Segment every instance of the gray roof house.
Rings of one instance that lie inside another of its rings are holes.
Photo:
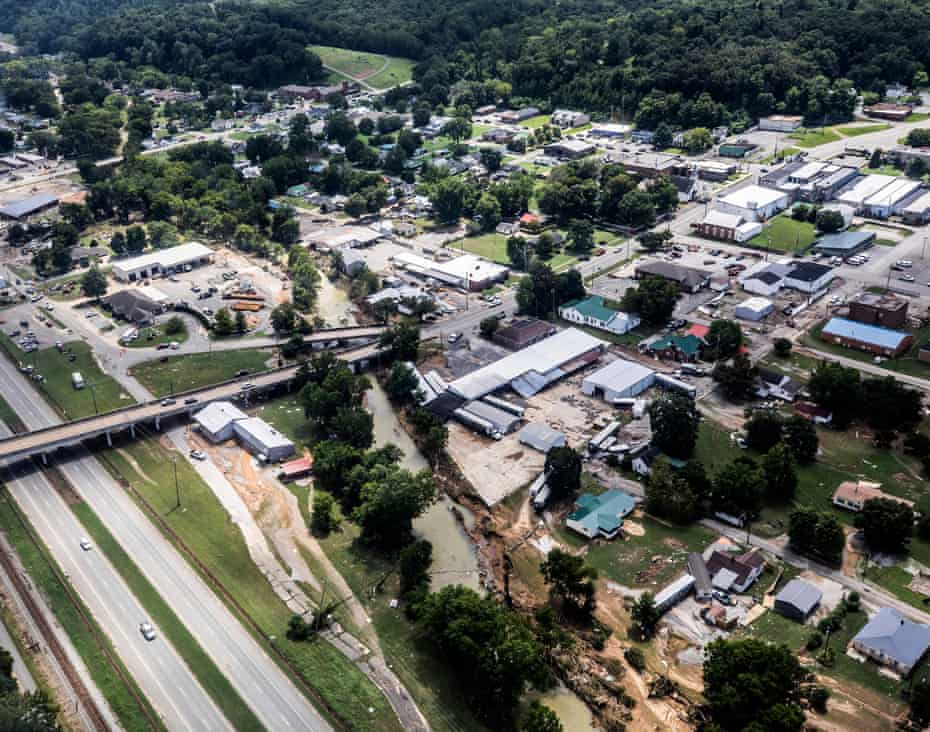
[[[859,632],[852,640],[852,645],[855,650],[905,676],[909,674],[922,658],[930,646],[930,627],[910,621],[893,608],[882,608]]]
[[[793,579],[775,596],[774,609],[784,616],[802,623],[815,611],[822,598],[822,592],[812,584],[799,579]]]

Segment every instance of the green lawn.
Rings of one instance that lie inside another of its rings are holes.
[[[135,400],[125,392],[116,380],[103,372],[94,357],[90,346],[82,341],[70,341],[66,345],[76,357],[73,362],[69,361],[66,354],[60,353],[54,346],[38,350],[28,354],[24,353],[6,335],[0,334],[0,343],[13,361],[35,366],[35,371],[43,375],[46,380],[37,386],[46,396],[51,405],[67,420],[71,420],[95,414],[95,400],[97,412],[105,412],[134,404]],[[78,390],[73,387],[71,378],[72,372],[80,372],[86,384],[85,388]]]
[[[716,537],[715,533],[696,524],[685,527],[673,527],[649,517],[644,516],[632,519],[643,526],[644,532],[641,536],[631,535],[606,542],[589,543],[584,538],[562,525],[557,531],[558,539],[567,546],[578,548],[588,545],[586,557],[587,564],[597,569],[601,576],[628,587],[651,589],[655,591],[677,576],[685,566],[688,552],[703,551]]]
[[[916,501],[926,494],[926,483],[920,478],[919,465],[912,459],[894,451],[875,448],[870,442],[856,437],[856,428],[852,427],[848,432],[841,432],[827,428],[818,428],[822,453],[814,464],[797,466],[799,484],[793,504],[775,504],[765,506],[753,527],[753,532],[772,537],[787,530],[787,517],[794,505],[808,506],[829,512],[844,524],[852,525],[853,515],[834,506],[831,499],[836,488],[842,481],[862,479],[881,483],[884,491]],[[706,419],[701,423],[695,457],[703,462],[709,474],[713,474],[736,457],[743,455],[757,460],[762,457],[751,450],[741,450],[729,439],[730,432],[718,424]]]
[[[20,521],[9,494],[4,491],[0,495],[0,528],[13,546],[31,580],[38,587],[56,619],[68,636],[88,670],[93,681],[127,732],[144,732],[152,730],[137,700],[141,699],[151,717],[157,719],[156,714],[120,660],[90,613],[77,596],[65,586],[62,572],[44,545],[33,543],[26,528]],[[113,664],[117,665],[123,673],[122,677]],[[77,605],[72,604],[71,597],[75,598]]]
[[[793,253],[800,253],[807,249],[816,239],[815,228],[813,224],[805,221],[795,221],[787,213],[773,218],[765,225],[762,232],[748,241],[749,246]]]
[[[930,339],[930,326],[918,329],[906,329],[914,335],[914,342],[900,357],[885,359],[881,364],[882,368],[917,377],[930,378],[930,364],[919,360],[918,355],[920,347]],[[855,360],[870,363],[874,362],[874,355],[866,352],[821,340],[820,335],[826,321],[821,321],[801,337],[801,342],[809,347]]]
[[[596,337],[610,342],[619,345],[634,347],[643,340],[658,333],[663,327],[659,325],[653,326],[647,324],[643,324],[624,334],[620,335],[604,331],[580,324],[571,323],[565,320],[559,319],[559,324],[566,327],[576,328],[584,331]]]
[[[930,118],[930,114],[924,113],[911,113],[904,121],[907,123],[915,123],[925,121]]]
[[[256,637],[264,646],[267,636],[274,636],[276,645],[299,669],[316,691],[343,717],[350,728],[375,732],[401,732],[400,724],[384,696],[355,666],[328,643],[320,640],[300,643],[287,640],[285,632],[291,613],[277,597],[265,577],[252,561],[238,527],[232,523],[213,493],[186,460],[177,460],[183,510],[173,510],[176,503],[174,478],[168,454],[154,439],[124,443],[121,449],[104,450],[100,453],[111,468],[138,489],[153,508],[262,629],[263,637]]]
[[[507,254],[506,242],[508,237],[495,232],[491,232],[479,236],[462,238],[450,244],[450,248],[463,250],[502,264],[510,264]]]
[[[864,174],[879,174],[893,176],[900,176],[904,175],[904,170],[895,166],[887,164],[877,168],[868,167],[862,170]]]
[[[803,148],[810,148],[836,141],[842,139],[840,135],[832,129],[828,128],[820,128],[808,129],[802,128],[790,134],[790,138],[796,141],[797,145]]]
[[[161,344],[169,344],[173,342],[182,343],[188,339],[189,334],[186,323],[184,329],[180,332],[172,334],[166,334],[164,325],[160,326],[146,327],[140,330],[138,339],[130,342],[126,347],[133,348],[153,348]]]
[[[267,363],[272,357],[272,352],[258,349],[243,349],[162,357],[136,365],[129,371],[155,396],[162,396],[210,385],[233,378],[238,370],[246,369],[251,372],[261,371],[268,368]]]
[[[309,48],[320,57],[324,65],[338,73],[352,80],[364,82],[378,89],[387,89],[411,80],[414,62],[410,59],[321,45],[314,45]]]
[[[529,118],[520,122],[519,126],[525,127],[530,129],[534,129],[542,127],[550,123],[550,115],[546,114],[541,114]]]
[[[266,402],[257,408],[256,414],[287,436],[299,446],[309,447],[315,440],[311,424],[304,415],[303,409],[298,402],[296,395],[289,395]]]
[[[799,148],[793,147],[789,147],[778,150],[776,154],[771,155],[764,158],[759,162],[762,164],[770,164],[786,157],[795,155],[800,152]]]
[[[890,128],[891,124],[882,123],[869,125],[840,127],[836,128],[839,133],[847,137],[853,137],[882,131]]]
[[[117,570],[151,619],[166,636],[224,715],[237,730],[260,730],[265,729],[254,714],[196,639],[179,620],[169,604],[151,584],[93,511],[86,503],[81,502],[70,506],[95,545],[95,550],[102,552]]]

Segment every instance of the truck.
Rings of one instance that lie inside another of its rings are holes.
[[[71,378],[72,385],[74,389],[79,390],[84,388],[85,384],[84,378],[81,373],[76,371],[72,373]]]

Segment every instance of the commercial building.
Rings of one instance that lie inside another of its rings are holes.
[[[706,237],[726,241],[745,242],[762,232],[762,224],[756,221],[746,221],[741,215],[728,213],[718,210],[710,210],[702,221],[692,225],[697,232]]]
[[[771,116],[759,118],[758,129],[762,131],[789,132],[795,131],[801,127],[803,123],[803,116],[772,115]]]
[[[865,114],[870,117],[895,121],[903,121],[912,113],[912,109],[911,105],[883,102],[864,107]]]
[[[880,294],[863,292],[854,299],[850,301],[848,306],[849,310],[848,315],[849,319],[858,322],[893,329],[905,327],[907,320],[909,301],[892,294]]]
[[[784,277],[784,286],[793,289],[809,294],[817,293],[827,287],[836,275],[831,267],[812,262],[802,262],[791,269]]]
[[[546,154],[556,157],[572,159],[580,159],[595,152],[596,147],[592,144],[581,140],[571,139],[563,139],[545,146],[545,150]]]
[[[608,346],[605,342],[575,328],[568,328],[528,347],[489,364],[451,382],[448,386],[450,391],[467,400],[477,399],[508,386],[524,397],[533,395],[552,383],[599,359]]]
[[[190,242],[170,248],[159,250],[129,259],[112,261],[112,273],[115,278],[122,281],[135,281],[164,274],[169,274],[186,266],[197,266],[211,262],[213,251],[201,243],[195,242]]]
[[[639,152],[632,154],[610,155],[611,161],[622,164],[626,172],[638,175],[645,178],[650,178],[677,173],[686,172],[687,166],[680,157],[661,153],[648,153]]]
[[[635,267],[634,273],[635,279],[643,279],[649,277],[657,277],[674,282],[684,291],[692,293],[697,292],[708,284],[710,277],[710,272],[659,260],[654,260]]]
[[[916,197],[912,199],[900,210],[900,214],[907,223],[922,225],[930,222],[930,190],[925,190]]]
[[[904,676],[908,675],[920,661],[930,647],[930,627],[911,621],[892,608],[882,608],[859,632],[853,639],[851,644],[854,650],[891,669]]]
[[[632,128],[628,125],[613,123],[594,123],[591,129],[588,130],[587,135],[607,139],[623,139],[629,134]]]
[[[269,462],[277,462],[288,457],[294,453],[294,444],[287,438],[262,419],[255,417],[236,420],[233,424],[233,430],[236,436],[246,448],[257,455],[261,456]]]
[[[823,201],[832,198],[839,189],[854,179],[858,174],[858,170],[854,167],[814,161],[809,162],[802,159],[788,162],[768,172],[760,178],[759,184],[782,191],[790,195],[792,199],[813,202]]]
[[[857,212],[862,209],[866,201],[876,195],[883,189],[898,179],[894,176],[879,174],[871,174],[854,178],[850,186],[837,195],[837,201],[852,206]]]
[[[593,295],[581,300],[574,300],[559,306],[558,311],[560,317],[570,322],[591,327],[608,332],[620,335],[624,334],[636,327],[640,324],[640,319],[636,314],[619,311],[606,306],[603,296]]]
[[[870,247],[876,237],[875,231],[847,231],[823,236],[816,241],[813,246],[814,251],[831,257],[835,256],[845,258],[850,257]]]
[[[344,247],[337,250],[337,263],[339,270],[348,276],[352,277],[364,271],[367,267],[365,257],[357,251],[348,247]]]
[[[585,395],[599,397],[609,402],[615,402],[616,400],[635,397],[653,385],[656,376],[655,371],[639,363],[622,359],[617,359],[585,377],[582,383],[582,391]]]
[[[718,153],[721,157],[742,158],[750,152],[756,149],[759,145],[746,141],[737,141],[733,143],[724,143],[718,146]]]
[[[635,509],[636,501],[631,495],[618,490],[611,490],[597,496],[586,493],[579,496],[576,502],[576,510],[567,517],[566,526],[590,539],[599,536],[608,539],[614,538],[622,527],[624,518]]]
[[[895,501],[913,508],[914,504],[912,501],[881,491],[881,483],[861,480],[855,481],[843,481],[837,488],[832,497],[833,504],[841,508],[860,513],[867,501],[875,499],[882,499]]]
[[[106,297],[101,301],[101,305],[116,317],[139,326],[152,324],[156,317],[165,311],[164,305],[150,298],[143,293],[130,290],[122,290]]]
[[[590,122],[590,116],[585,113],[576,111],[561,109],[557,109],[551,114],[550,123],[561,128],[571,128],[583,126]]]
[[[788,207],[790,200],[789,195],[784,192],[756,185],[750,185],[718,198],[715,203],[715,208],[720,211],[741,216],[745,221],[764,221]]]
[[[788,582],[775,598],[774,609],[782,615],[799,622],[804,623],[816,609],[822,600],[822,591],[808,582],[795,578]]]
[[[737,164],[710,160],[700,160],[693,163],[692,166],[700,179],[718,182],[726,181],[730,175],[734,174],[738,168]]]
[[[561,447],[567,444],[566,436],[562,433],[549,427],[548,425],[541,423],[528,423],[519,433],[519,442],[539,451],[545,453],[556,447]]]
[[[548,322],[531,318],[513,320],[509,325],[497,329],[492,337],[493,341],[511,350],[523,349],[552,335],[556,332],[556,328]]]
[[[47,193],[37,193],[26,198],[13,201],[0,207],[0,217],[7,219],[20,220],[51,208],[58,204],[59,200],[58,196]]]
[[[503,122],[513,124],[521,122],[536,116],[540,114],[540,110],[535,107],[526,107],[518,110],[507,110],[499,113],[498,118]]]
[[[868,216],[884,219],[897,214],[915,197],[915,193],[921,189],[921,182],[903,178],[896,178],[893,182],[882,188],[864,201],[862,207],[863,213]]]
[[[822,340],[833,343],[887,357],[897,357],[907,350],[913,342],[913,337],[910,333],[866,324],[843,318],[835,317],[829,320],[822,330],[820,336]]]
[[[247,419],[248,415],[243,412],[230,402],[220,401],[211,403],[194,415],[194,421],[199,427],[199,431],[213,443],[220,443],[234,438],[234,425],[237,421]]]
[[[751,293],[762,296],[770,297],[778,293],[784,285],[783,276],[771,270],[762,270],[751,274],[741,280],[741,285],[744,290]]]
[[[395,266],[427,279],[433,279],[446,284],[474,291],[482,290],[506,279],[509,272],[508,268],[472,255],[463,255],[445,262],[434,261],[412,253],[403,252],[392,258]]]
[[[384,236],[383,233],[367,227],[359,226],[325,226],[310,232],[305,239],[306,243],[313,248],[323,251],[331,251],[346,248],[365,247],[373,244]]]
[[[752,297],[738,304],[735,309],[735,316],[740,319],[757,322],[762,320],[774,311],[774,305],[772,301],[762,297]]]
[[[453,416],[472,428],[480,425],[488,436],[507,435],[518,427],[522,420],[520,415],[482,400],[474,400],[467,403],[453,412]]]

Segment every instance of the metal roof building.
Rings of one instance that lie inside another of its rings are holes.
[[[47,193],[38,193],[23,199],[17,200],[0,207],[0,216],[11,219],[20,219],[39,212],[57,204],[59,200],[57,196]]]
[[[762,297],[752,297],[738,304],[735,309],[735,316],[740,319],[755,321],[759,321],[763,319],[774,310],[774,305],[772,301]]]
[[[253,417],[234,421],[233,426],[233,431],[246,447],[258,455],[262,455],[270,462],[276,462],[293,454],[295,448],[292,442],[266,422],[258,417]]]
[[[215,443],[223,442],[235,436],[233,427],[236,421],[245,419],[249,416],[243,412],[230,402],[218,401],[208,405],[194,416],[194,421],[199,425],[201,433]]]
[[[213,251],[208,247],[198,242],[189,242],[176,246],[123,260],[114,261],[112,269],[114,277],[123,281],[132,281],[173,271],[186,265],[198,265],[208,262],[213,255]]]
[[[814,611],[821,601],[823,593],[816,586],[796,578],[788,582],[775,598],[774,609],[783,615],[803,623]]]
[[[468,400],[474,400],[508,385],[524,397],[533,395],[550,384],[600,357],[608,344],[603,341],[575,328],[568,328],[528,347],[489,364],[451,382],[448,389]]]
[[[897,179],[893,176],[879,174],[869,174],[853,180],[853,185],[837,196],[837,200],[850,205],[857,209],[863,206],[864,202]]]
[[[907,674],[914,668],[930,647],[930,627],[910,621],[893,608],[882,608],[859,632],[851,641],[854,649],[870,657],[877,662],[886,665],[903,674]]]
[[[913,341],[913,336],[908,333],[841,318],[835,317],[829,320],[823,328],[820,335],[823,340],[834,343],[872,352],[878,355],[891,356],[897,356],[908,348]]]
[[[566,436],[562,433],[549,427],[550,426],[540,423],[529,423],[519,432],[519,442],[547,454],[552,449],[556,447],[561,447],[566,445]]]
[[[816,251],[830,256],[849,257],[867,248],[876,238],[875,232],[869,231],[847,231],[844,232],[826,235],[817,240],[812,248]]]
[[[622,359],[617,359],[585,377],[582,383],[582,392],[589,396],[600,396],[610,403],[618,399],[635,397],[650,387],[655,382],[655,371],[639,363]]]

